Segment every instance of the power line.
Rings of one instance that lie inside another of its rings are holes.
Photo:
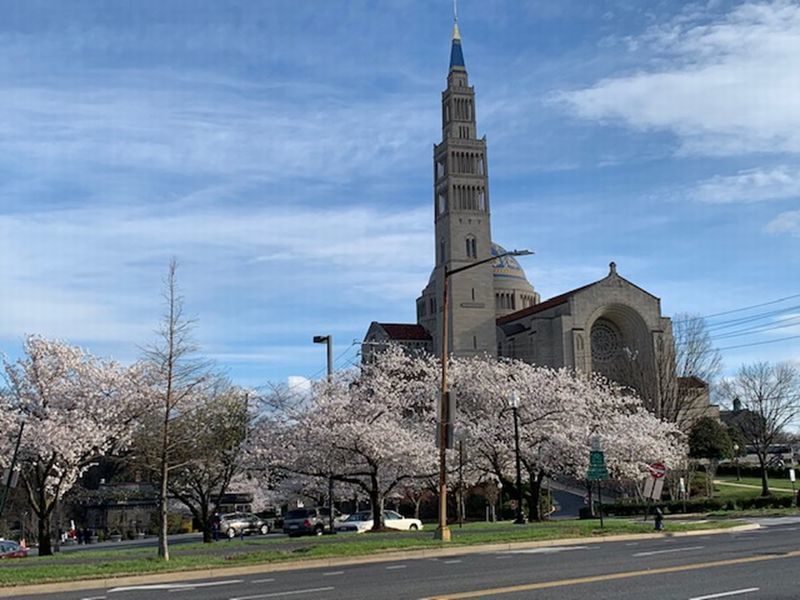
[[[725,328],[733,327],[751,322],[765,319],[794,311],[800,310],[800,305],[793,305],[785,308],[740,318],[725,321],[711,325],[707,327],[708,330],[727,329]]]
[[[734,313],[779,303],[791,299],[800,298],[800,293],[761,303],[712,314],[701,316],[700,319],[709,319]],[[693,316],[688,318],[675,321],[676,322],[684,322],[694,320]]]
[[[721,351],[725,350],[729,350],[748,347],[753,346],[763,345],[781,342],[800,338],[800,335],[790,336],[781,338],[777,338],[773,340],[768,340],[759,342],[755,342],[733,346],[719,348],[717,349]]]

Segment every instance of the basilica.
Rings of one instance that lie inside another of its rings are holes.
[[[484,355],[513,358],[543,366],[572,368],[586,373],[597,372],[619,381],[621,374],[619,362],[635,360],[640,372],[655,379],[665,353],[674,346],[670,319],[662,315],[659,298],[624,278],[611,261],[606,277],[542,301],[515,257],[493,239],[486,138],[477,135],[475,91],[468,79],[458,24],[454,24],[447,85],[441,96],[442,141],[434,146],[432,210],[435,227],[435,263],[428,282],[416,302],[417,324],[371,322],[362,346],[362,356],[367,360],[372,353],[389,343],[397,343],[415,351],[442,354],[443,309],[447,311],[447,351],[452,356]],[[447,303],[444,307],[445,278],[447,282]]]

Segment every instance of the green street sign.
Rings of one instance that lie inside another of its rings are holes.
[[[587,472],[587,479],[590,481],[604,480],[609,478],[608,470],[607,470],[604,459],[604,454],[602,451],[592,450],[590,453],[589,468]]]

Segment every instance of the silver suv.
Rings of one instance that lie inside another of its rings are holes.
[[[219,528],[220,534],[233,538],[241,534],[259,533],[263,535],[270,533],[272,527],[269,521],[258,517],[257,515],[250,513],[243,513],[229,513],[220,515],[219,520]]]

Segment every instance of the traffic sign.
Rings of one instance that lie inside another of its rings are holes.
[[[587,474],[587,479],[590,481],[597,481],[607,479],[609,478],[608,470],[605,464],[603,451],[593,450],[590,453],[589,468]]]
[[[651,477],[646,479],[644,493],[644,497],[650,499],[657,501],[660,500],[663,491],[664,479]]]
[[[663,478],[666,474],[667,470],[666,466],[661,462],[654,462],[647,467],[651,475],[654,479],[659,479]]]

